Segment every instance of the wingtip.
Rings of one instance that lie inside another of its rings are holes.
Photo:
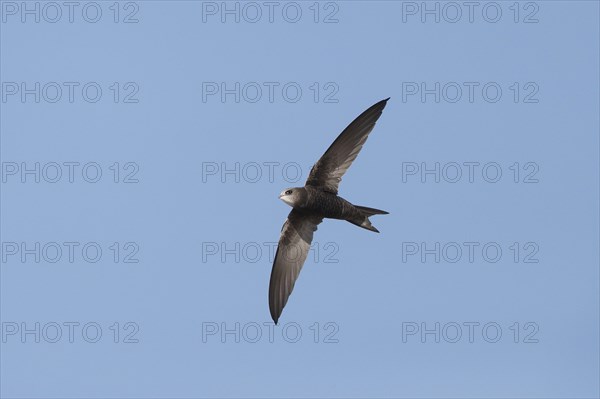
[[[378,102],[375,106],[379,106],[383,110],[387,104],[388,100],[392,97],[388,97],[388,98],[382,100]]]
[[[271,313],[271,317],[275,325],[279,324],[278,323],[279,316],[274,313]]]

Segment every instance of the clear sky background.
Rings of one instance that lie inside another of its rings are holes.
[[[77,3],[74,7],[28,3],[1,1],[1,133],[1,396],[6,398],[329,397],[510,397],[597,398],[599,394],[599,97],[599,7],[596,1],[478,2],[471,9],[462,3],[363,1],[227,4],[234,14],[224,12],[222,2],[158,1]],[[338,221],[324,221],[315,235],[315,244],[277,327],[271,326],[267,298],[273,248],[289,208],[276,197],[284,188],[303,184],[311,166],[347,124],[371,104],[392,97],[365,147],[342,181],[340,194],[354,203],[387,210],[391,214],[371,218],[381,235]]]

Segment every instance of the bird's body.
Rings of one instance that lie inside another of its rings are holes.
[[[378,214],[387,214],[387,212],[372,208],[354,205],[338,195],[338,187],[343,175],[354,161],[381,114],[388,100],[386,99],[372,106],[355,119],[338,137],[312,168],[304,187],[287,188],[278,197],[293,208],[283,226],[271,274],[269,293],[269,306],[273,320],[276,324],[291,293],[309,251],[314,232],[324,218],[345,220],[358,226],[374,232],[379,232],[370,222],[369,217]]]
[[[306,213],[310,213],[322,218],[345,220],[373,231],[377,231],[370,224],[368,217],[373,214],[387,214],[387,212],[364,207],[358,207],[338,195],[314,187],[308,186],[306,187],[298,187],[285,190],[297,193],[298,200],[290,205],[297,210]],[[376,212],[370,214],[363,209],[371,209]],[[286,196],[283,192],[281,196]],[[371,229],[366,227],[368,225]]]

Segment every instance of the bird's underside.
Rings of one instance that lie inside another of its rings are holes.
[[[371,231],[378,232],[370,223],[369,216],[377,214],[387,214],[387,212],[376,209],[354,205],[337,195],[339,184],[343,175],[357,156],[381,114],[388,100],[388,98],[372,106],[355,119],[337,138],[312,168],[304,187],[295,188],[285,191],[280,197],[293,208],[283,226],[271,274],[269,292],[269,305],[272,318],[276,324],[292,291],[297,278],[309,252],[314,233],[324,218],[329,218],[345,220]]]

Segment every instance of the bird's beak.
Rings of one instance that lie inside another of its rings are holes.
[[[278,197],[280,200],[283,196],[283,194],[280,194]]]

